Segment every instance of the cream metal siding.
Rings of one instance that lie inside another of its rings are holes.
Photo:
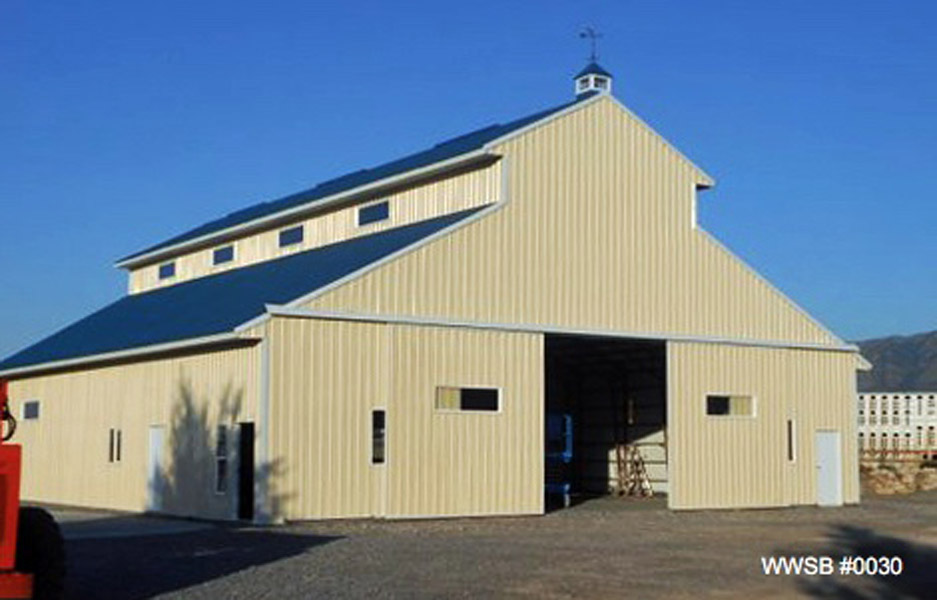
[[[505,208],[306,303],[311,308],[373,314],[416,315],[492,323],[538,324],[569,328],[669,335],[696,335],[838,346],[842,344],[700,229],[694,227],[696,187],[704,176],[650,129],[607,97],[504,142],[493,150],[502,153],[508,192]]]
[[[269,324],[271,350],[272,470],[278,474],[271,495],[282,517],[293,519],[380,516],[390,517],[538,513],[543,510],[543,407],[542,336],[532,334],[308,319],[274,318]],[[436,386],[489,386],[501,389],[502,410],[496,414],[443,414],[433,409]],[[387,429],[386,464],[371,466],[371,410],[386,409]]]
[[[229,520],[236,517],[236,429],[229,433],[229,486],[227,494],[214,493],[214,436],[218,424],[234,425],[240,421],[254,421],[258,382],[258,353],[254,346],[50,374],[11,381],[10,393],[15,408],[30,400],[40,401],[40,418],[21,422],[13,442],[23,445],[22,497],[26,500],[140,512],[146,508],[148,486],[149,426],[165,425],[163,512]],[[121,462],[109,463],[109,429],[121,430]]]
[[[816,503],[815,431],[822,430],[841,431],[845,503],[858,503],[858,456],[855,411],[855,356],[839,352],[761,348],[672,342],[668,344],[668,450],[671,495],[669,501],[672,508],[694,508],[758,507]],[[705,415],[707,394],[737,394],[755,397],[754,417],[717,417]],[[787,461],[787,419],[795,420],[795,461]]]
[[[281,257],[290,254],[421,221],[498,201],[501,196],[501,165],[497,162],[486,167],[443,177],[438,177],[337,209],[296,220],[233,240],[176,256],[176,276],[165,280],[158,279],[159,265],[169,261],[163,260],[134,269],[129,272],[129,293],[137,293]],[[390,216],[388,220],[359,227],[357,219],[359,206],[386,199],[390,206]],[[285,248],[279,248],[279,230],[299,224],[305,225],[304,242]],[[235,256],[233,261],[217,266],[212,265],[214,248],[235,244]]]

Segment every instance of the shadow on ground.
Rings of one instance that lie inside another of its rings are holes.
[[[66,541],[68,568],[65,597],[77,599],[145,598],[180,590],[226,576],[240,570],[259,566],[302,554],[312,548],[340,539],[334,536],[302,535],[278,531],[217,525],[202,530],[171,534],[126,536],[108,539],[104,544],[101,539],[74,539]]]
[[[835,525],[830,533],[828,547],[821,553],[838,559],[844,556],[879,557],[900,557],[903,562],[903,573],[898,576],[875,576],[859,575],[802,579],[799,583],[800,590],[807,595],[818,598],[870,599],[874,598],[933,599],[937,588],[937,547],[913,543],[903,539],[879,534],[870,529],[846,525]]]

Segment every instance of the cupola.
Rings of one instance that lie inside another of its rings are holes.
[[[591,92],[610,93],[612,88],[612,75],[600,66],[596,61],[591,62],[574,77],[575,83],[575,93],[577,97]]]

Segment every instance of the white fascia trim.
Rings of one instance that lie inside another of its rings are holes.
[[[91,355],[70,359],[48,362],[0,371],[0,376],[18,376],[36,372],[65,368],[91,363],[118,360],[152,354],[235,341],[244,340],[251,340],[236,333],[224,333],[179,341],[140,347],[120,351]]]
[[[675,334],[655,332],[611,330],[562,327],[545,325],[481,322],[452,319],[389,315],[374,315],[298,308],[290,305],[275,305],[267,304],[266,309],[269,315],[276,316],[331,320],[371,322],[441,327],[484,329],[524,333],[555,334],[654,340],[672,342],[720,344],[753,347],[820,350],[854,353],[859,351],[856,346],[847,344],[837,345],[830,345],[800,342]]]
[[[281,220],[300,213],[307,212],[311,209],[318,211],[347,200],[352,197],[413,179],[450,170],[485,157],[496,157],[485,148],[467,153],[420,168],[395,175],[323,198],[310,201],[296,207],[261,217],[169,246],[138,256],[116,262],[115,268],[130,268],[146,263],[150,263],[163,256],[175,254],[189,247],[201,245],[213,239],[224,237],[246,230],[258,228],[272,222]]]
[[[851,347],[858,351],[858,347],[854,345],[848,344],[831,331],[763,276],[755,269],[710,233],[701,227],[697,227],[696,231],[703,236],[732,259],[738,262],[741,266],[752,274],[762,283],[781,298],[792,308],[801,315],[834,340],[838,345]]]
[[[504,207],[507,201],[501,200],[483,209],[471,216],[456,222],[436,232],[376,261],[372,262],[357,270],[327,285],[317,289],[310,293],[293,300],[284,306],[295,307],[311,301],[345,284],[385,265],[399,258],[450,234],[454,230],[467,226],[483,218]],[[251,321],[237,328],[237,330],[243,330]]]

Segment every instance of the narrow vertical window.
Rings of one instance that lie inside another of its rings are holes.
[[[121,461],[121,429],[111,428],[109,431],[109,439],[108,462],[111,463],[116,463]]]
[[[228,485],[228,444],[227,427],[224,425],[218,425],[216,439],[216,465],[215,492],[219,494],[226,493]]]
[[[385,410],[372,410],[372,451],[371,464],[385,464],[385,443],[386,439],[385,434]]]
[[[796,459],[795,436],[795,427],[794,420],[788,419],[786,423],[787,443],[787,460],[793,463]]]

